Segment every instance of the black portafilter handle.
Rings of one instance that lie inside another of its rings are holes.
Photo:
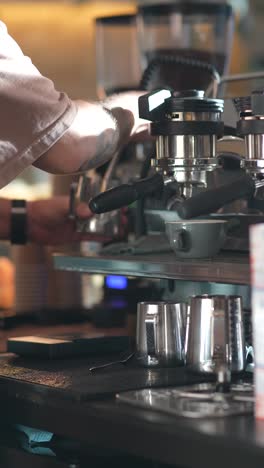
[[[89,207],[93,213],[98,214],[107,212],[121,208],[127,206],[136,201],[152,193],[163,189],[164,185],[163,176],[160,174],[155,174],[155,175],[138,181],[130,184],[124,184],[114,188],[102,193],[91,199],[89,203]]]
[[[226,204],[238,199],[244,198],[249,199],[253,197],[255,192],[255,183],[251,176],[246,174],[226,184],[222,185],[216,188],[204,191],[182,202],[177,208],[177,212],[182,219],[189,219],[203,215],[207,215],[214,212]]]

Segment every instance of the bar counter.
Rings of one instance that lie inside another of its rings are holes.
[[[116,401],[115,396],[116,392],[126,389],[168,385],[173,386],[202,381],[201,377],[190,377],[184,368],[151,370],[129,366],[118,366],[91,375],[90,371],[91,357],[74,358],[66,360],[46,361],[21,358],[4,353],[3,340],[8,336],[53,333],[82,330],[91,328],[90,324],[74,324],[76,325],[46,327],[34,326],[21,326],[11,331],[1,331],[2,353],[0,357],[0,384],[1,426],[18,423],[52,432],[62,436],[76,440],[84,447],[91,446],[99,453],[117,453],[121,456],[135,457],[140,467],[140,460],[163,465],[199,468],[247,467],[262,468],[264,459],[264,422],[255,422],[253,415],[198,420],[176,417],[157,412],[131,407]],[[2,442],[0,452],[5,457],[14,461],[14,455],[10,458],[10,447]],[[30,466],[28,456],[21,454],[20,467]],[[44,465],[32,464],[32,466],[63,466],[51,464],[55,461],[51,459]],[[102,359],[109,362],[109,356]],[[122,330],[112,330],[113,334]],[[1,464],[3,468],[12,466]],[[38,457],[38,463],[44,457]]]

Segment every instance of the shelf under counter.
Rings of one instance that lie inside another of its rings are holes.
[[[104,255],[91,256],[70,252],[66,254],[54,254],[53,259],[55,270],[73,271],[81,273],[100,274],[106,275],[113,274],[135,277],[144,277],[160,279],[177,279],[181,280],[213,282],[231,284],[235,284],[250,285],[250,274],[249,257],[247,253],[224,252],[211,259],[178,259],[171,253],[161,254],[108,256]]]

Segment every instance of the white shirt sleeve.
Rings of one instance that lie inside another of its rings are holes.
[[[42,75],[32,63],[29,57],[25,56],[15,41],[10,37],[4,24],[0,21],[0,189],[7,184],[48,150],[69,128],[77,113],[76,104],[65,94],[56,90],[52,81]]]

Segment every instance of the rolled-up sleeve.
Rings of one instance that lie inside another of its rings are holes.
[[[25,56],[16,42],[9,36],[6,26],[0,22],[0,188],[6,185],[27,167],[31,165],[53,145],[57,140],[61,138],[73,122],[77,112],[76,106],[72,100],[64,93],[56,90],[52,81],[42,75],[32,63],[29,57]]]

